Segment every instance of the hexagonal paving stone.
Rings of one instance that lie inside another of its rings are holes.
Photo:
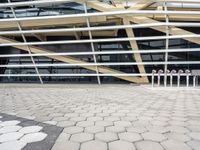
[[[188,134],[192,139],[200,141],[200,132],[192,132]]]
[[[168,129],[172,132],[181,133],[185,134],[183,133],[188,133],[189,131],[187,128],[178,126],[170,126],[166,128]]]
[[[191,125],[200,125],[200,121],[196,120],[190,120],[186,122],[189,123]]]
[[[0,150],[19,150],[23,149],[26,145],[26,143],[21,141],[10,141],[12,142],[7,142],[0,144]]]
[[[179,141],[184,142],[190,141],[192,139],[188,136],[183,134],[177,133],[166,133],[165,135],[168,139],[175,140]]]
[[[46,121],[43,123],[53,125],[57,125],[57,121]]]
[[[96,121],[95,125],[100,126],[107,127],[108,126],[112,126],[113,124],[113,122],[112,121],[108,121],[102,120],[104,121]]]
[[[47,134],[42,132],[37,132],[39,133],[33,133],[27,134],[20,139],[22,141],[26,143],[29,143],[36,142],[44,140],[47,136]]]
[[[71,135],[66,133],[62,132],[58,137],[56,141],[57,142],[64,142],[68,140],[69,140],[69,139]]]
[[[114,125],[117,126],[127,127],[132,126],[132,125],[130,121],[118,121],[114,122]]]
[[[171,117],[172,120],[179,121],[187,121],[189,119],[182,117]]]
[[[84,129],[82,127],[72,126],[73,127],[68,127],[63,130],[63,132],[70,134],[80,133],[83,132]]]
[[[167,150],[192,150],[188,145],[182,142],[173,140],[168,140],[160,143],[162,144],[161,145]]]
[[[149,121],[141,120],[136,120],[138,121],[134,121],[132,122],[133,126],[146,126],[150,124],[150,122]]]
[[[193,132],[200,132],[200,126],[195,125],[191,125],[186,127],[187,128]]]
[[[134,142],[142,140],[142,137],[137,133],[126,132],[124,133],[120,133],[119,136],[120,140],[124,140],[130,142]]]
[[[119,117],[109,116],[110,117],[105,117],[104,120],[109,121],[119,121],[121,119]]]
[[[86,117],[90,117],[94,116],[94,113],[81,113],[80,116]]]
[[[93,134],[85,133],[80,133],[76,134],[73,134],[70,139],[72,141],[76,142],[80,142],[80,143],[93,140],[93,136],[94,138]]]
[[[68,113],[63,116],[65,117],[78,117],[80,115],[77,113]]]
[[[70,120],[73,121],[77,122],[81,121],[85,121],[86,119],[86,117],[71,117]]]
[[[60,117],[64,115],[63,113],[50,113],[49,116],[52,117]]]
[[[80,144],[75,142],[69,141],[65,141],[63,142],[56,142],[52,149],[53,150],[79,150],[80,146]]]
[[[64,127],[74,126],[75,124],[75,122],[71,121],[60,121],[62,122],[58,122],[57,126]]]
[[[96,133],[103,132],[104,131],[104,127],[100,126],[89,126],[91,127],[86,127],[85,130],[85,132],[92,133]]]
[[[123,119],[125,121],[136,121],[137,119],[138,118],[131,116],[127,116],[129,117],[121,117],[121,119]]]
[[[14,126],[20,123],[20,121],[16,120],[12,120],[8,121],[5,121],[0,124],[0,126]]]
[[[123,150],[121,149],[126,150],[136,150],[135,145],[134,147],[133,143],[128,142],[119,140],[117,141],[115,141],[108,144],[109,148],[109,150]]]
[[[195,150],[200,150],[200,141],[190,141],[186,144],[188,145]]]
[[[27,126],[29,127],[25,127],[18,131],[25,134],[30,133],[38,132],[42,130],[43,127],[39,126]]]
[[[137,142],[135,143],[137,150],[165,150],[163,148],[159,143],[151,141],[139,141],[141,142]]]
[[[162,133],[160,134],[166,133],[170,131],[168,128],[159,126],[147,126],[146,128],[151,132]]]
[[[87,120],[90,121],[99,121],[103,120],[103,117],[88,117]]]
[[[144,140],[147,140],[159,142],[166,140],[167,138],[163,135],[159,133],[151,132],[145,132],[147,133],[142,133],[142,138],[143,136]]]
[[[68,117],[55,117],[51,120],[56,121],[66,121],[70,118]]]
[[[79,123],[78,121],[77,126],[84,127],[94,126],[94,122],[92,121],[82,121],[80,122]]]
[[[91,141],[84,143],[81,145],[81,149],[79,150],[107,150],[107,144],[103,142],[94,140],[92,141]]]
[[[106,131],[111,132],[119,133],[124,132],[125,132],[125,128],[121,126],[109,126],[111,127],[106,127]]]
[[[23,127],[19,126],[7,126],[0,128],[0,134],[6,133],[15,132],[21,129]]]
[[[151,120],[151,124],[157,126],[164,126],[168,125],[168,123],[164,121],[153,120],[152,122]]]
[[[97,113],[96,116],[101,117],[105,117],[109,116],[109,113]]]
[[[10,132],[12,133],[8,133],[0,135],[0,142],[4,142],[16,140],[20,139],[24,134],[17,132]]]
[[[173,121],[169,121],[167,122],[171,125],[180,126],[186,126],[187,124],[187,123],[182,121],[172,120]]]
[[[144,127],[129,127],[125,129],[129,132],[139,133],[143,133],[147,131],[148,130]]]
[[[106,142],[110,142],[114,141],[118,139],[118,137],[116,133],[106,132],[101,132],[103,133],[98,133],[95,135],[95,139]]]

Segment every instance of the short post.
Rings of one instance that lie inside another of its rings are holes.
[[[196,76],[194,74],[193,79],[193,87],[196,87]]]
[[[158,72],[158,86],[160,86],[160,78],[162,72],[163,74],[163,70],[160,69]]]
[[[180,87],[180,76],[183,72],[183,70],[178,70],[177,82],[177,86]]]
[[[154,87],[154,82],[156,70],[152,70],[152,87]]]
[[[172,70],[170,76],[170,87],[174,86],[173,85],[173,74],[177,73],[176,72],[176,70]]]
[[[189,78],[190,70],[187,70],[185,71],[186,75],[186,86],[189,87]]]
[[[165,79],[166,77],[164,84],[165,82],[164,86],[167,87],[168,75],[170,72],[168,69],[166,72]]]

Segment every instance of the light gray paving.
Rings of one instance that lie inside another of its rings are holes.
[[[2,85],[0,88],[0,112],[37,121],[64,128],[62,132],[59,136],[52,150],[105,150],[122,150],[151,150],[199,150],[200,144],[200,88],[152,88],[148,86],[122,85],[42,85]],[[42,128],[33,124],[26,127],[21,127],[19,120],[12,120],[8,121],[0,120],[0,149],[4,150],[7,145],[12,150],[14,146],[19,149],[23,148],[28,142],[33,142],[39,140],[43,141],[46,137],[45,133],[42,133]]]

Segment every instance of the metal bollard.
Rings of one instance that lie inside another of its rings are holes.
[[[197,87],[199,84],[199,76],[196,76],[196,82],[195,83]]]
[[[196,87],[196,76],[193,76],[193,87]]]
[[[152,70],[152,87],[154,87],[154,82],[156,70]]]
[[[165,82],[164,80],[164,86],[167,87],[167,83],[168,75],[170,72],[168,69],[166,72],[165,80],[164,78]]]
[[[180,87],[180,74],[183,73],[183,70],[179,70],[178,72],[177,81],[177,86]]]
[[[160,74],[163,73],[163,70],[160,69],[158,72],[158,86],[160,86]]]
[[[176,70],[172,70],[170,76],[170,87],[174,86],[173,85],[173,74],[177,73],[176,72]]]
[[[186,86],[189,87],[189,78],[190,70],[185,70],[186,76]]]

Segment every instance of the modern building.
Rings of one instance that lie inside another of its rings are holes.
[[[200,0],[85,0],[1,0],[0,5],[0,83],[88,83],[150,83],[153,69],[157,71],[161,69],[165,72],[175,70],[177,73],[179,69],[186,70],[200,69],[200,50],[199,46],[200,42]]]

